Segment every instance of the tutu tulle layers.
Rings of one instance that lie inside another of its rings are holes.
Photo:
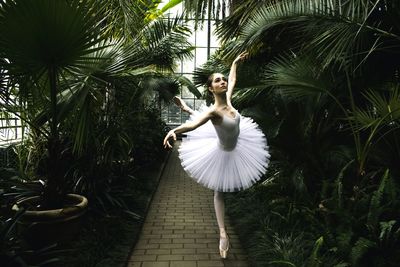
[[[262,132],[254,121],[237,113],[236,116],[240,116],[240,122],[238,126],[240,131],[236,145],[233,149],[225,150],[219,141],[214,125],[209,121],[203,125],[192,131],[187,133],[187,136],[183,138],[180,148],[178,150],[182,166],[189,176],[202,185],[210,189],[222,192],[228,192],[239,191],[251,187],[265,173],[269,163],[270,156],[268,152],[267,140]],[[189,121],[196,119],[208,107],[203,108],[191,115]]]

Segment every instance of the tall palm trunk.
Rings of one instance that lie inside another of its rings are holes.
[[[50,134],[49,139],[47,144],[48,156],[46,164],[47,170],[46,174],[48,182],[43,193],[43,201],[44,208],[54,208],[61,207],[63,203],[66,187],[64,183],[64,173],[60,164],[62,159],[61,154],[61,142],[58,130],[57,94],[57,70],[55,66],[50,66],[48,70],[48,76],[50,84],[50,109],[51,107]]]

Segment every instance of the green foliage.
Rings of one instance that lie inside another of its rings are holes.
[[[132,141],[126,129],[119,122],[123,113],[114,113],[116,108],[126,105],[136,105],[140,107],[154,96],[154,91],[159,91],[161,95],[173,94],[178,87],[178,80],[173,76],[167,78],[164,71],[171,71],[177,58],[186,58],[191,56],[191,46],[187,41],[188,28],[179,22],[179,18],[160,18],[150,23],[145,21],[146,12],[153,3],[148,1],[142,1],[133,6],[127,1],[118,2],[124,7],[136,11],[128,16],[129,28],[118,23],[109,27],[107,21],[115,15],[128,14],[127,10],[121,10],[115,2],[104,4],[97,1],[41,1],[8,1],[0,8],[0,52],[2,76],[7,85],[1,92],[1,106],[22,119],[29,125],[33,149],[38,144],[44,144],[36,150],[31,149],[38,159],[35,163],[20,164],[36,167],[35,175],[43,177],[46,182],[43,200],[46,206],[59,206],[62,202],[63,196],[76,180],[68,180],[69,177],[80,177],[67,174],[71,165],[65,164],[73,158],[83,157],[84,151],[92,151],[100,165],[107,166],[113,162],[126,158],[132,148]],[[119,35],[119,30],[126,31],[131,30],[127,35]],[[15,98],[7,97],[14,93]]]
[[[375,245],[374,242],[371,241],[365,238],[361,238],[359,239],[358,239],[351,251],[350,257],[352,264],[357,265],[359,260]]]
[[[7,266],[19,266],[23,267],[28,266],[25,260],[21,257],[22,249],[20,243],[18,239],[16,239],[15,227],[19,219],[25,211],[21,210],[13,216],[15,217],[5,220],[2,215],[0,218],[0,258],[1,262]]]
[[[242,51],[250,51],[250,62],[257,59],[257,76],[245,73],[253,69],[244,63],[238,79],[244,81],[237,89],[234,103],[242,109],[241,113],[253,117],[266,133],[272,156],[271,165],[262,184],[243,194],[243,198],[231,199],[234,217],[256,217],[247,221],[242,218],[236,220],[243,235],[255,240],[262,236],[270,236],[263,250],[255,243],[249,252],[258,251],[257,255],[249,256],[260,260],[262,266],[267,266],[266,257],[274,262],[275,266],[397,266],[399,248],[394,241],[398,239],[399,177],[398,164],[400,155],[399,144],[398,66],[400,42],[400,25],[395,18],[400,12],[400,6],[394,1],[334,1],[320,0],[310,1],[295,0],[291,1],[241,1],[216,31],[225,42],[219,53],[224,60],[232,59]],[[296,251],[298,258],[285,258],[282,240],[293,232],[302,234],[303,252]],[[196,75],[200,78],[206,73],[207,67],[219,62],[213,57]],[[268,254],[277,246],[282,253]],[[267,228],[260,222],[268,222]]]
[[[140,233],[142,221],[121,209],[108,207],[106,217],[99,213],[100,209],[96,209],[93,206],[90,210],[79,238],[68,244],[63,245],[64,252],[60,257],[61,266],[79,267],[84,266],[124,266],[131,252],[132,246],[138,238]],[[129,209],[134,211],[143,218],[145,214],[148,203],[157,186],[159,170],[162,161],[157,161],[150,165],[139,169],[134,169],[130,175],[135,175],[135,179],[127,179],[118,185],[125,187],[119,193],[126,195],[125,204]]]
[[[142,28],[154,19],[146,19],[148,13],[155,9],[159,1],[145,0],[131,0],[111,1],[95,0],[97,9],[96,7],[95,11],[104,18],[103,27],[104,35],[117,39],[128,39],[132,36],[135,36]]]
[[[156,1],[70,1],[58,0],[22,1],[4,1],[0,7],[0,108],[21,118],[29,129],[29,135],[22,144],[15,146],[16,158],[15,170],[2,171],[8,178],[0,180],[1,185],[11,189],[6,198],[18,198],[33,194],[42,194],[44,190],[61,198],[64,192],[77,192],[89,197],[90,210],[97,214],[110,216],[121,213],[136,221],[142,218],[142,204],[129,202],[136,197],[140,199],[146,179],[135,176],[139,170],[163,159],[165,153],[160,142],[166,131],[165,124],[160,120],[159,102],[175,94],[180,84],[186,84],[194,91],[194,87],[186,80],[173,74],[175,60],[190,58],[192,47],[187,41],[189,30],[185,23],[180,22],[181,17],[171,18],[160,17],[156,20],[148,20],[147,13],[157,5]],[[58,207],[57,203],[48,197],[46,204]],[[43,190],[42,180],[39,184],[35,179],[43,179],[46,186]]]
[[[322,265],[325,266],[333,266],[338,260],[332,260],[330,255],[322,244],[322,237],[318,237],[315,232],[318,230],[318,222],[314,220],[315,214],[307,207],[294,204],[289,197],[290,193],[285,190],[276,179],[271,178],[264,183],[247,190],[228,197],[227,206],[227,210],[236,227],[240,229],[239,233],[243,244],[248,248],[250,263],[253,266],[317,266],[321,263],[328,263],[333,265]]]
[[[378,222],[381,211],[382,205],[382,198],[385,190],[385,186],[386,186],[389,174],[389,170],[386,170],[378,189],[373,193],[369,210],[367,218],[367,222],[368,226],[372,227],[376,227],[376,225]]]
[[[184,59],[191,58],[193,48],[191,44],[187,41],[190,31],[186,25],[181,23],[182,18],[178,16],[175,18],[169,18],[165,19],[161,18],[144,27],[138,35],[140,38],[141,44],[141,48],[149,61],[161,68],[165,68],[171,70],[175,59]],[[133,40],[134,42],[140,40]]]
[[[20,238],[18,228],[19,221],[26,211],[22,209],[12,213],[8,206],[9,203],[6,203],[9,187],[4,186],[3,179],[0,179],[0,183],[2,186],[2,190],[0,190],[0,206],[1,210],[0,217],[0,262],[5,266],[16,266],[20,267],[37,266],[55,266],[52,264],[58,263],[59,259],[57,258],[58,250],[55,250],[56,245],[52,245],[38,249],[32,249]]]
[[[151,163],[155,160],[161,159],[165,153],[165,149],[164,151],[161,142],[167,131],[167,128],[165,124],[161,119],[159,114],[159,110],[152,108],[148,108],[142,111],[135,116],[131,118],[135,125],[131,129],[135,135],[131,137],[133,138],[134,146],[132,152],[135,161],[138,166],[145,166]]]
[[[218,0],[214,1],[204,0],[193,0],[189,1],[182,1],[187,14],[191,14],[194,19],[195,17],[196,27],[198,26],[199,22],[204,23],[205,19],[209,17],[217,20],[221,18],[224,18],[229,8],[232,4],[232,2],[228,0]]]
[[[165,124],[161,120],[159,111],[151,106],[149,107],[143,106],[140,108],[133,106],[126,106],[119,109],[115,109],[113,113],[109,113],[109,120],[103,124],[97,124],[95,129],[96,133],[92,140],[92,145],[89,146],[81,156],[71,158],[71,167],[69,173],[72,177],[74,191],[76,191],[87,196],[93,209],[103,213],[107,213],[111,210],[117,208],[128,212],[137,217],[136,212],[127,206],[126,200],[133,196],[125,192],[126,184],[137,180],[135,173],[142,168],[162,159],[165,153],[160,142],[165,133]]]
[[[320,259],[319,258],[319,252],[321,249],[322,244],[323,246],[323,237],[320,237],[315,243],[313,250],[310,257],[308,261],[309,266],[312,267],[316,267],[321,266],[322,263]]]

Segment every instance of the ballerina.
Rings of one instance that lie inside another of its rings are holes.
[[[214,204],[220,235],[219,250],[221,258],[226,258],[229,247],[229,238],[225,228],[224,217],[224,206],[223,192],[230,192],[242,190],[248,188],[261,178],[268,166],[269,156],[266,138],[255,122],[251,119],[240,115],[238,111],[232,106],[231,100],[236,80],[236,71],[238,63],[247,57],[249,53],[241,53],[232,63],[228,79],[221,73],[214,73],[208,77],[207,85],[208,91],[214,96],[214,104],[210,107],[203,107],[198,111],[192,110],[180,97],[174,97],[175,104],[190,115],[189,120],[180,126],[168,132],[163,142],[165,148],[173,148],[168,139],[176,140],[176,134],[187,133],[187,137],[183,138],[181,145],[178,150],[182,166],[189,176],[207,188],[214,190]]]

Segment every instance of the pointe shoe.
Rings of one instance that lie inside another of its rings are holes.
[[[186,104],[180,97],[176,96],[174,96],[173,99],[174,103],[180,108],[184,111],[189,112],[190,109],[189,108]]]
[[[227,234],[226,233],[226,237],[224,237],[220,236],[219,250],[221,258],[225,259],[226,257],[227,259],[227,256],[230,244],[229,243],[229,238]],[[222,239],[226,239],[226,248],[222,248],[221,244],[221,240],[224,240]]]

